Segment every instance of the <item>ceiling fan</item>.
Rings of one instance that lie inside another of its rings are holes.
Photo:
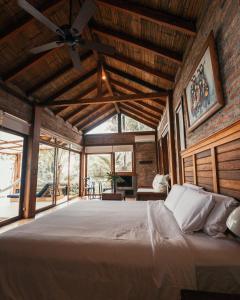
[[[74,67],[79,70],[83,72],[83,68],[81,64],[78,49],[78,47],[88,50],[95,50],[103,53],[114,54],[115,50],[114,48],[94,41],[89,41],[82,38],[82,33],[84,28],[88,23],[91,18],[96,12],[97,8],[93,0],[86,0],[81,7],[80,11],[77,16],[73,23],[71,22],[72,16],[72,0],[69,1],[69,9],[70,13],[69,20],[69,24],[64,25],[60,27],[56,25],[46,17],[39,11],[29,3],[24,0],[18,0],[18,5],[27,12],[47,27],[52,31],[57,34],[56,40],[51,42],[34,48],[30,50],[31,53],[36,54],[53,49],[54,48],[61,47],[67,45],[70,56]]]

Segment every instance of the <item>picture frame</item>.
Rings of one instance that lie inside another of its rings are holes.
[[[200,54],[198,59],[191,72],[189,77],[188,82],[184,90],[185,105],[187,113],[187,131],[191,132],[204,122],[220,109],[224,104],[218,61],[217,54],[213,32],[211,32],[206,41]]]

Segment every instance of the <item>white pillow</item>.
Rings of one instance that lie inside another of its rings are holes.
[[[206,219],[210,212],[213,208],[215,203],[211,194],[203,193],[192,189],[186,188],[182,196],[179,200],[177,205],[174,211],[174,215],[177,222],[181,230],[185,233],[191,233],[195,231],[198,231],[202,229],[205,223]]]
[[[164,204],[170,211],[174,212],[175,209],[179,200],[183,194],[186,189],[187,188],[181,185],[176,184],[172,186],[171,190],[168,195],[164,203]]]
[[[157,174],[154,179],[152,185],[155,192],[166,192],[166,190],[167,188],[169,175],[163,175]]]
[[[188,183],[184,183],[183,186],[196,190],[204,190],[204,188],[193,184]]]
[[[218,237],[222,237],[227,228],[226,223],[227,219],[230,214],[239,204],[239,202],[234,199],[234,198],[218,194],[205,192],[207,194],[211,194],[213,197],[215,201],[215,205],[208,217],[203,228],[204,232],[210,236]]]

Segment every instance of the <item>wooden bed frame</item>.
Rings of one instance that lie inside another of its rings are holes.
[[[206,190],[234,197],[238,200],[240,200],[240,120],[230,126],[220,131],[181,152],[182,170],[182,176],[183,182],[194,184],[204,187]]]

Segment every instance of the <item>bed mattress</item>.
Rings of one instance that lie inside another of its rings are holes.
[[[240,274],[240,267],[239,244],[235,241],[216,241],[203,235],[186,236],[182,234],[176,223],[172,214],[165,207],[162,201],[132,202],[101,201],[80,201],[30,223],[0,235],[0,299],[23,300],[73,300],[77,299],[92,300],[124,299],[132,300],[179,299],[180,289],[196,289],[203,286],[205,278],[204,269],[213,272],[211,267],[221,267],[225,274],[234,262],[237,273]],[[214,251],[221,248],[224,242],[224,251],[219,250],[216,258],[212,261],[208,255],[210,249]],[[230,283],[232,291],[235,286],[239,277]],[[211,289],[217,290],[221,283],[217,282]],[[226,257],[226,253],[230,248],[230,255]],[[234,291],[240,292],[239,286]],[[200,247],[204,239],[204,247]],[[229,287],[226,283],[224,289]]]

